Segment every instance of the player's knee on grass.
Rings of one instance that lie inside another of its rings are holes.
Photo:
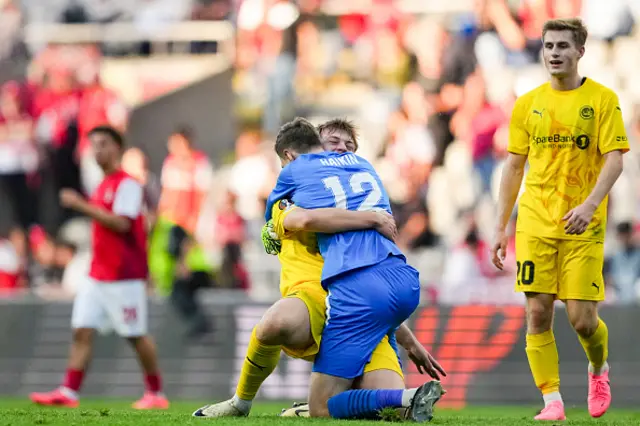
[[[549,294],[533,293],[526,293],[526,298],[527,333],[532,334],[539,334],[550,330],[552,325],[554,310],[553,311],[554,296]]]
[[[352,389],[405,389],[405,384],[403,378],[395,371],[387,369],[381,369],[368,372],[354,381]]]
[[[256,336],[259,341],[268,345],[283,345],[292,348],[299,348],[303,349],[310,346],[314,343],[310,325],[309,312],[304,302],[297,298],[286,298],[280,300],[268,309],[256,327]]]
[[[567,313],[570,322],[575,331],[582,337],[590,337],[595,333],[599,324],[599,321],[597,313],[597,302],[577,300],[567,300],[566,303]]]

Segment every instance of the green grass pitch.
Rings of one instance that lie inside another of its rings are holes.
[[[89,425],[130,426],[158,425],[169,426],[206,424],[212,422],[220,426],[273,426],[318,425],[335,426],[339,425],[359,426],[376,424],[369,421],[341,421],[326,419],[301,419],[276,417],[280,410],[290,404],[256,403],[250,418],[213,419],[199,419],[190,417],[193,410],[204,404],[197,402],[173,402],[171,409],[167,411],[140,412],[129,408],[129,402],[102,400],[83,401],[80,408],[74,409],[45,408],[35,406],[28,401],[16,399],[0,399],[0,426],[52,425],[77,426]],[[476,426],[511,425],[515,426],[541,424],[532,420],[536,409],[532,407],[471,407],[460,410],[439,409],[430,425],[465,425]],[[591,419],[586,412],[586,407],[568,409],[568,422],[548,422],[542,423],[549,425],[556,424],[602,426],[614,425],[619,426],[640,425],[640,411],[621,410],[613,408],[600,419]]]

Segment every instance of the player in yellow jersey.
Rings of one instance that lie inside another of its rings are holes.
[[[291,357],[313,361],[318,350],[326,317],[325,301],[327,294],[319,282],[324,262],[317,248],[315,232],[330,232],[374,228],[392,239],[396,235],[395,222],[387,213],[367,212],[354,212],[341,209],[323,209],[307,210],[296,207],[285,199],[273,206],[273,218],[265,232],[271,232],[274,238],[266,239],[279,242],[278,249],[266,247],[269,252],[278,255],[282,265],[280,287],[282,298],[269,309],[254,329],[235,395],[232,399],[203,407],[193,414],[199,417],[247,416],[252,402],[260,386],[277,365],[281,349]],[[361,388],[404,388],[404,380],[394,343],[385,337],[377,347],[363,375],[353,386]],[[324,149],[338,152],[355,151],[357,147],[355,128],[346,120],[332,120],[319,127]],[[405,324],[396,331],[396,339],[404,347],[419,370],[437,378],[445,372],[421,345]],[[292,415],[308,416],[308,409],[305,404],[287,412]]]
[[[587,30],[579,19],[547,21],[543,30],[543,58],[551,80],[516,100],[511,120],[508,155],[502,177],[498,207],[498,220],[495,244],[492,251],[494,264],[502,270],[507,246],[506,227],[519,192],[527,159],[529,163],[524,192],[519,202],[516,235],[517,276],[515,290],[526,294],[527,320],[526,352],[535,383],[542,393],[545,407],[535,419],[542,420],[564,420],[565,414],[559,387],[558,354],[552,328],[555,298],[563,301],[571,324],[576,332],[589,360],[588,410],[592,417],[599,417],[605,413],[611,402],[608,359],[608,328],[598,315],[597,304],[606,297],[602,273],[607,212],[607,196],[622,171],[622,156],[629,148],[617,95],[613,91],[594,81],[578,74],[578,61],[584,55]]]

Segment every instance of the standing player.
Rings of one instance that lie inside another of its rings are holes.
[[[396,226],[388,215],[374,212],[355,212],[337,209],[304,210],[284,200],[274,204],[270,232],[277,234],[281,249],[276,251],[268,249],[272,254],[278,254],[282,266],[280,287],[283,298],[270,307],[253,331],[235,395],[232,399],[203,407],[193,414],[198,417],[248,416],[253,400],[261,385],[276,367],[283,349],[289,356],[312,361],[317,354],[325,321],[325,301],[327,294],[320,284],[323,260],[317,248],[317,240],[314,232],[339,232],[349,230],[376,228],[391,238]],[[395,338],[388,339],[386,335],[375,350],[356,387],[367,388],[393,387],[403,389],[404,383],[396,349]],[[355,129],[351,123],[337,119],[326,123],[319,128],[324,149],[336,152],[354,152],[357,148]],[[419,369],[437,378],[439,371],[444,374],[440,366],[422,346],[404,324],[397,332],[398,339]],[[304,406],[296,406],[293,412],[309,414]],[[267,247],[270,243],[264,239],[268,237],[263,228],[263,241]]]
[[[520,97],[515,104],[510,126],[509,154],[502,177],[498,207],[498,220],[495,244],[492,251],[494,265],[502,270],[508,242],[505,230],[520,188],[527,158],[530,166],[519,207],[516,233],[517,291],[525,293],[527,310],[526,352],[535,383],[542,392],[545,406],[536,420],[565,420],[564,406],[559,389],[558,353],[552,328],[555,298],[565,302],[569,320],[576,332],[589,360],[588,375],[589,379],[588,408],[592,417],[601,417],[607,410],[611,401],[609,378],[607,325],[598,317],[597,304],[605,298],[603,275],[603,244],[606,225],[607,195],[622,171],[622,154],[629,149],[617,96],[613,91],[592,80],[580,76],[577,69],[578,61],[584,55],[587,30],[579,19],[547,21],[543,29],[543,53],[545,65],[551,77],[549,82]]]
[[[383,338],[392,334],[408,318],[418,305],[420,288],[417,271],[406,264],[406,260],[395,244],[373,229],[332,234],[317,234],[319,249],[325,261],[323,268],[322,285],[328,292],[327,301],[326,322],[319,351],[315,359],[310,392],[309,408],[311,416],[331,416],[335,418],[368,417],[387,407],[411,407],[412,419],[422,421],[430,418],[433,404],[441,397],[442,389],[438,381],[430,382],[416,389],[405,390],[399,389],[349,390],[356,378],[361,376],[376,347]],[[270,220],[273,206],[277,200],[291,198],[295,205],[305,209],[327,208],[332,207],[360,211],[385,210],[390,213],[388,198],[372,166],[365,160],[351,153],[339,154],[323,151],[318,132],[308,121],[299,118],[283,126],[276,140],[276,150],[286,164],[267,203],[266,221]]]
[[[101,126],[91,130],[89,134],[98,164],[106,175],[89,202],[73,190],[63,189],[60,194],[61,204],[93,218],[92,241],[92,260],[88,280],[80,286],[74,302],[72,317],[73,339],[64,382],[59,388],[47,393],[33,393],[30,397],[33,402],[41,405],[75,407],[79,405],[78,394],[91,359],[93,340],[96,330],[102,331],[110,327],[129,341],[137,354],[144,373],[146,391],[142,399],[132,405],[137,409],[167,409],[169,404],[162,391],[155,346],[147,333],[147,301],[146,297],[147,261],[147,238],[142,210],[143,190],[137,182],[118,167],[124,144],[123,137],[114,128]]]

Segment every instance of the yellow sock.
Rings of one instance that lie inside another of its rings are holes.
[[[599,323],[595,332],[592,336],[585,338],[578,336],[593,370],[597,375],[606,362],[608,357],[608,329],[605,323],[599,318]]]
[[[535,383],[542,393],[544,395],[559,391],[560,380],[559,373],[559,361],[557,348],[553,331],[551,330],[538,334],[526,334],[526,351],[529,363]]]
[[[260,342],[256,336],[256,331],[255,327],[252,333],[236,391],[236,394],[240,399],[249,401],[254,399],[261,385],[264,381],[274,370],[280,358],[281,345],[266,345]]]

